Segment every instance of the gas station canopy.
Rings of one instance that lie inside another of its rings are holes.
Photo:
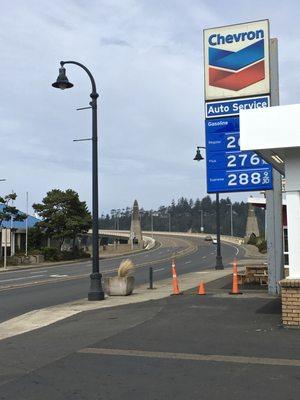
[[[297,120],[300,113],[300,104],[281,106],[260,109],[246,110],[241,110],[240,115],[240,146],[242,150],[254,150],[283,175],[285,175],[285,166],[287,158],[299,158],[300,154],[300,125]]]

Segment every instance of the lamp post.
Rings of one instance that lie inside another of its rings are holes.
[[[232,203],[228,204],[228,205],[230,208],[230,228],[231,236],[233,236],[233,210]]]
[[[201,220],[200,232],[203,233],[204,232],[203,217],[203,210],[200,210]]]
[[[89,104],[92,109],[92,189],[92,250],[92,272],[90,275],[90,288],[88,294],[88,301],[100,300],[104,300],[104,294],[101,281],[102,280],[102,276],[99,271],[99,245],[98,234],[99,230],[98,207],[98,145],[97,122],[97,99],[99,96],[96,90],[96,84],[94,78],[89,70],[81,63],[74,61],[60,61],[59,75],[56,81],[51,86],[64,90],[73,87],[73,83],[70,83],[66,75],[66,71],[64,65],[69,64],[73,64],[78,66],[84,70],[88,75],[90,79],[92,88],[92,92],[90,96],[92,100]]]
[[[151,235],[153,239],[153,233],[154,229],[153,224],[153,213],[151,209],[151,230],[152,234]]]
[[[220,270],[224,269],[221,252],[220,228],[220,208],[219,197],[219,193],[216,193],[216,228],[217,244],[217,248],[216,261],[215,268],[216,270]],[[195,161],[201,161],[205,158],[203,157],[202,157],[200,149],[205,149],[205,147],[201,146],[197,146],[196,154],[194,158]]]

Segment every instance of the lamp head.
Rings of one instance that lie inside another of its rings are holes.
[[[200,149],[200,147],[197,147],[196,155],[195,156],[193,160],[198,161],[204,160],[204,159],[201,154]]]
[[[56,81],[52,85],[53,87],[58,88],[63,90],[66,89],[73,87],[73,84],[70,82],[69,81],[66,75],[66,70],[64,67],[60,67],[62,68],[59,68],[59,75]]]

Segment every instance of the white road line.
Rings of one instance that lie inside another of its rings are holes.
[[[190,261],[186,261],[185,264],[190,264],[192,262]]]
[[[33,275],[31,276],[22,277],[18,278],[14,278],[2,280],[0,280],[0,283],[4,282],[17,281],[21,280],[32,279],[38,277],[42,277],[46,275]]]
[[[239,249],[235,246],[231,246],[236,249],[236,255],[238,255],[239,251]]]
[[[49,271],[47,270],[39,270],[38,272],[42,273],[47,272]],[[36,271],[32,272],[30,272],[30,275],[35,274],[36,274]]]
[[[202,259],[206,259],[207,257],[206,256],[202,256]]]
[[[62,274],[64,275],[54,274],[49,276],[51,277],[49,278],[60,278],[67,277],[70,275]]]
[[[165,268],[161,268],[159,269],[153,270],[153,272],[157,272],[165,270]]]

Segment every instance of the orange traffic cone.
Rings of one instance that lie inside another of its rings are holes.
[[[203,281],[201,281],[199,287],[198,291],[198,295],[206,295],[205,285]]]
[[[175,261],[173,259],[172,262],[172,279],[173,291],[173,295],[177,295],[181,294],[179,290],[178,279],[176,271]]]
[[[239,291],[238,284],[238,275],[237,277],[238,272],[237,267],[237,262],[235,258],[233,265],[233,273],[232,288],[231,292],[229,294],[234,295],[243,294]]]

